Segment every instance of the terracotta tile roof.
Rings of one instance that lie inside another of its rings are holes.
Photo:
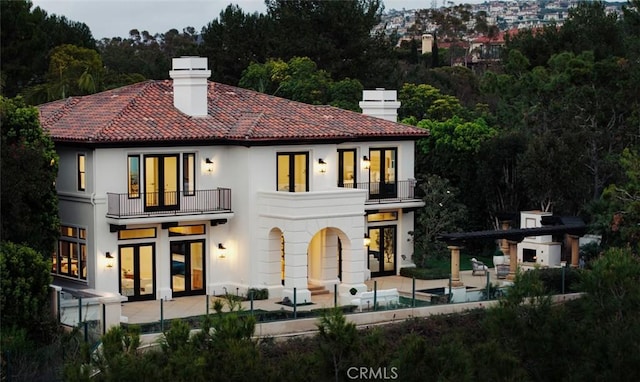
[[[172,80],[147,81],[92,95],[65,99],[38,106],[42,126],[49,131],[54,141],[112,145],[165,143],[176,141],[238,144],[247,145],[277,141],[282,142],[336,140],[414,139],[429,135],[426,130],[388,121],[333,107],[310,105],[209,81],[208,117],[190,117],[173,106]]]

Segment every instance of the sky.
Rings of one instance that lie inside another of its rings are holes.
[[[46,11],[49,15],[54,14],[65,17],[70,20],[85,23],[90,29],[95,39],[115,37],[128,37],[130,29],[137,29],[141,31],[147,31],[151,34],[162,33],[174,28],[180,31],[185,27],[192,26],[198,31],[214,19],[231,3],[236,4],[246,13],[251,13],[255,12],[266,13],[266,8],[263,0],[31,0],[34,8],[38,6]],[[432,0],[383,0],[386,10],[393,9],[406,9],[429,8]],[[470,0],[464,1],[458,0],[453,3],[477,3],[485,0]],[[438,0],[438,4],[442,5],[442,0]]]

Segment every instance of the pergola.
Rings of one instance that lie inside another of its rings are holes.
[[[502,230],[493,230],[453,233],[446,233],[438,236],[438,240],[446,242],[451,252],[451,267],[452,287],[464,286],[460,278],[460,249],[464,247],[466,243],[474,241],[483,241],[501,239],[501,248],[504,253],[509,255],[509,269],[508,280],[514,280],[517,269],[517,244],[527,237],[564,234],[571,249],[571,267],[578,267],[579,250],[578,239],[586,233],[587,227],[582,219],[575,217],[543,216],[542,221],[543,227],[510,229],[510,220],[502,220]]]

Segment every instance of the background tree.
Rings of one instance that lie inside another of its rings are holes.
[[[55,186],[58,159],[52,140],[40,127],[38,109],[26,106],[21,99],[8,99],[1,96],[0,102],[1,148],[1,199],[2,215],[0,223],[3,240],[27,245],[39,252],[44,259],[49,259],[55,248],[59,234],[58,201]]]
[[[267,39],[273,32],[272,22],[265,15],[256,13],[251,14],[245,13],[236,5],[229,5],[219,16],[202,29],[202,37],[203,41],[200,50],[201,54],[209,58],[209,64],[212,71],[211,80],[237,86],[243,71],[253,62],[264,62],[267,57],[277,57],[287,59],[292,58],[272,54],[268,55],[269,43]],[[283,42],[293,42],[303,37],[297,34],[285,36]],[[290,36],[296,36],[293,40]]]
[[[49,15],[39,7],[32,9],[32,2],[23,0],[11,1],[2,0],[0,4],[0,46],[2,46],[2,94],[9,97],[15,97],[25,87],[44,83],[49,63],[49,53],[54,47],[64,44],[71,44],[82,48],[95,49],[95,42],[87,25],[83,23],[70,21],[63,16]]]
[[[295,57],[286,62],[279,60],[267,60],[266,64],[253,63],[244,71],[239,86],[309,104],[328,104],[359,112],[358,102],[361,98],[363,88],[359,81],[346,78],[335,83],[326,71],[317,68],[316,64],[307,57]]]
[[[349,78],[358,79],[367,87],[382,85],[370,83],[374,79],[379,80],[383,76],[372,77],[371,73],[382,74],[378,70],[382,63],[375,60],[381,59],[381,52],[390,53],[389,46],[380,41],[378,36],[371,36],[371,32],[380,19],[383,4],[378,0],[334,1],[304,0],[287,1],[277,0],[266,0],[267,14],[273,24],[273,33],[268,43],[271,48],[270,56],[288,60],[296,56],[308,57],[322,69],[331,74],[334,79]],[[296,36],[295,40],[289,37]]]
[[[415,231],[413,231],[414,245],[413,261],[419,267],[427,267],[429,260],[439,258],[447,253],[446,244],[436,239],[442,233],[459,231],[467,216],[467,209],[459,200],[459,192],[447,179],[436,175],[428,175],[425,179],[421,179],[418,185],[423,196],[422,200],[425,202],[425,207],[417,211]]]
[[[612,183],[604,190],[601,198],[589,207],[593,218],[592,225],[596,233],[603,235],[603,247],[615,246],[622,247],[627,246],[636,252],[640,250],[640,156],[637,151],[626,149],[622,154],[620,158],[621,165],[625,171],[625,180],[618,184]]]

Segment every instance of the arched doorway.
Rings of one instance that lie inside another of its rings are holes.
[[[312,238],[309,243],[307,252],[308,260],[308,281],[310,285],[328,288],[341,282],[342,270],[343,247],[348,241],[346,234],[338,228],[328,227],[318,231]]]

